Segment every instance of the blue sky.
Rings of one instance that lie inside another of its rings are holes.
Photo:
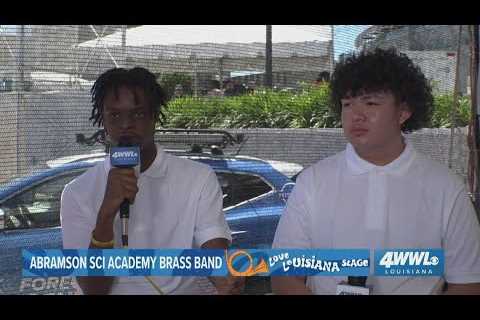
[[[354,44],[356,37],[364,30],[370,26],[368,25],[334,25],[334,44],[335,60],[337,60],[340,54],[352,51],[355,49]]]

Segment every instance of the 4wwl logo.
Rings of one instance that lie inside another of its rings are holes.
[[[138,154],[134,151],[117,151],[119,152],[114,152],[112,155],[113,158],[134,158],[138,156]]]
[[[380,276],[441,276],[443,273],[444,258],[442,249],[397,249],[395,250],[377,250],[375,253],[375,275]]]
[[[132,167],[138,165],[140,162],[140,151],[138,146],[131,147],[114,147],[109,151],[111,152],[110,161],[112,166],[121,167]]]

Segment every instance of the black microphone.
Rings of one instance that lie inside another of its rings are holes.
[[[370,290],[371,289],[366,286],[367,276],[349,276],[348,279],[347,283],[343,282],[337,285],[337,295],[368,295],[370,294]]]
[[[367,276],[349,276],[348,279],[348,284],[353,286],[366,287]]]
[[[140,149],[138,145],[134,145],[124,141],[119,141],[118,145],[110,148],[110,159],[112,167],[123,168],[133,168],[137,167],[140,163]],[[120,204],[120,215],[122,230],[122,245],[127,248],[128,245],[128,223],[129,215],[130,203],[127,198]]]

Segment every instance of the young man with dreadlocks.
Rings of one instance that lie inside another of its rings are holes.
[[[152,73],[143,68],[136,67],[132,69],[117,68],[106,71],[96,81],[91,91],[93,107],[91,118],[94,125],[104,126],[107,139],[114,143],[121,141],[139,145],[141,162],[139,176],[132,169],[112,168],[108,159],[88,170],[65,187],[61,200],[61,217],[64,248],[108,248],[121,246],[120,221],[118,211],[122,202],[127,199],[132,203],[129,224],[129,248],[192,248],[225,249],[231,240],[231,234],[222,211],[222,193],[214,171],[206,165],[173,156],[163,151],[159,145],[154,143],[155,122],[165,119],[161,109],[166,103],[165,93]],[[166,294],[200,294],[205,293],[197,277],[115,277],[78,277],[77,281],[85,294],[155,294],[154,288]],[[220,294],[239,293],[242,285],[241,279],[225,277],[210,278]]]
[[[318,162],[300,174],[277,227],[273,248],[369,248],[372,253],[375,249],[390,248],[443,248],[445,258],[443,277],[381,276],[368,276],[366,284],[373,294],[429,294],[441,292],[446,282],[446,293],[480,293],[480,229],[478,220],[464,184],[444,166],[415,151],[411,144],[402,133],[407,133],[420,128],[428,123],[433,108],[433,99],[430,86],[421,71],[406,55],[397,53],[394,49],[386,50],[377,49],[354,54],[336,65],[330,84],[333,110],[341,118],[344,133],[349,143],[343,152]],[[281,294],[335,294],[337,285],[347,277],[312,276],[308,277],[276,277],[271,281],[274,292]]]

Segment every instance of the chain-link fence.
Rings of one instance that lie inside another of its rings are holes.
[[[240,145],[227,145],[224,152],[267,160],[291,178],[300,170],[343,149],[346,143],[338,121],[329,111],[328,80],[336,63],[352,52],[379,47],[394,47],[411,58],[422,70],[433,85],[436,108],[431,127],[408,136],[419,151],[450,166],[473,189],[476,160],[472,158],[468,145],[468,127],[471,117],[471,56],[473,40],[471,26],[382,25],[366,26],[357,25],[261,26],[206,25],[170,26],[78,25],[62,26],[40,25],[1,25],[0,30],[0,143],[2,150],[0,157],[0,191],[19,190],[8,194],[9,199],[0,199],[0,212],[5,216],[12,210],[32,210],[31,206],[41,206],[58,211],[58,196],[66,180],[51,188],[55,199],[42,190],[36,191],[28,188],[42,185],[43,181],[50,181],[47,176],[36,180],[31,176],[59,161],[74,161],[103,150],[103,146],[98,144],[91,146],[77,143],[77,133],[89,137],[98,130],[89,120],[92,111],[90,90],[96,78],[109,68],[142,66],[153,72],[170,97],[163,128],[199,129],[221,129],[242,137]],[[0,221],[0,242],[8,243],[1,235],[3,230],[19,228],[24,231],[42,224]],[[31,207],[21,209],[12,194],[28,194]],[[257,188],[276,188],[270,180]],[[21,184],[13,184],[14,178],[30,177]]]

